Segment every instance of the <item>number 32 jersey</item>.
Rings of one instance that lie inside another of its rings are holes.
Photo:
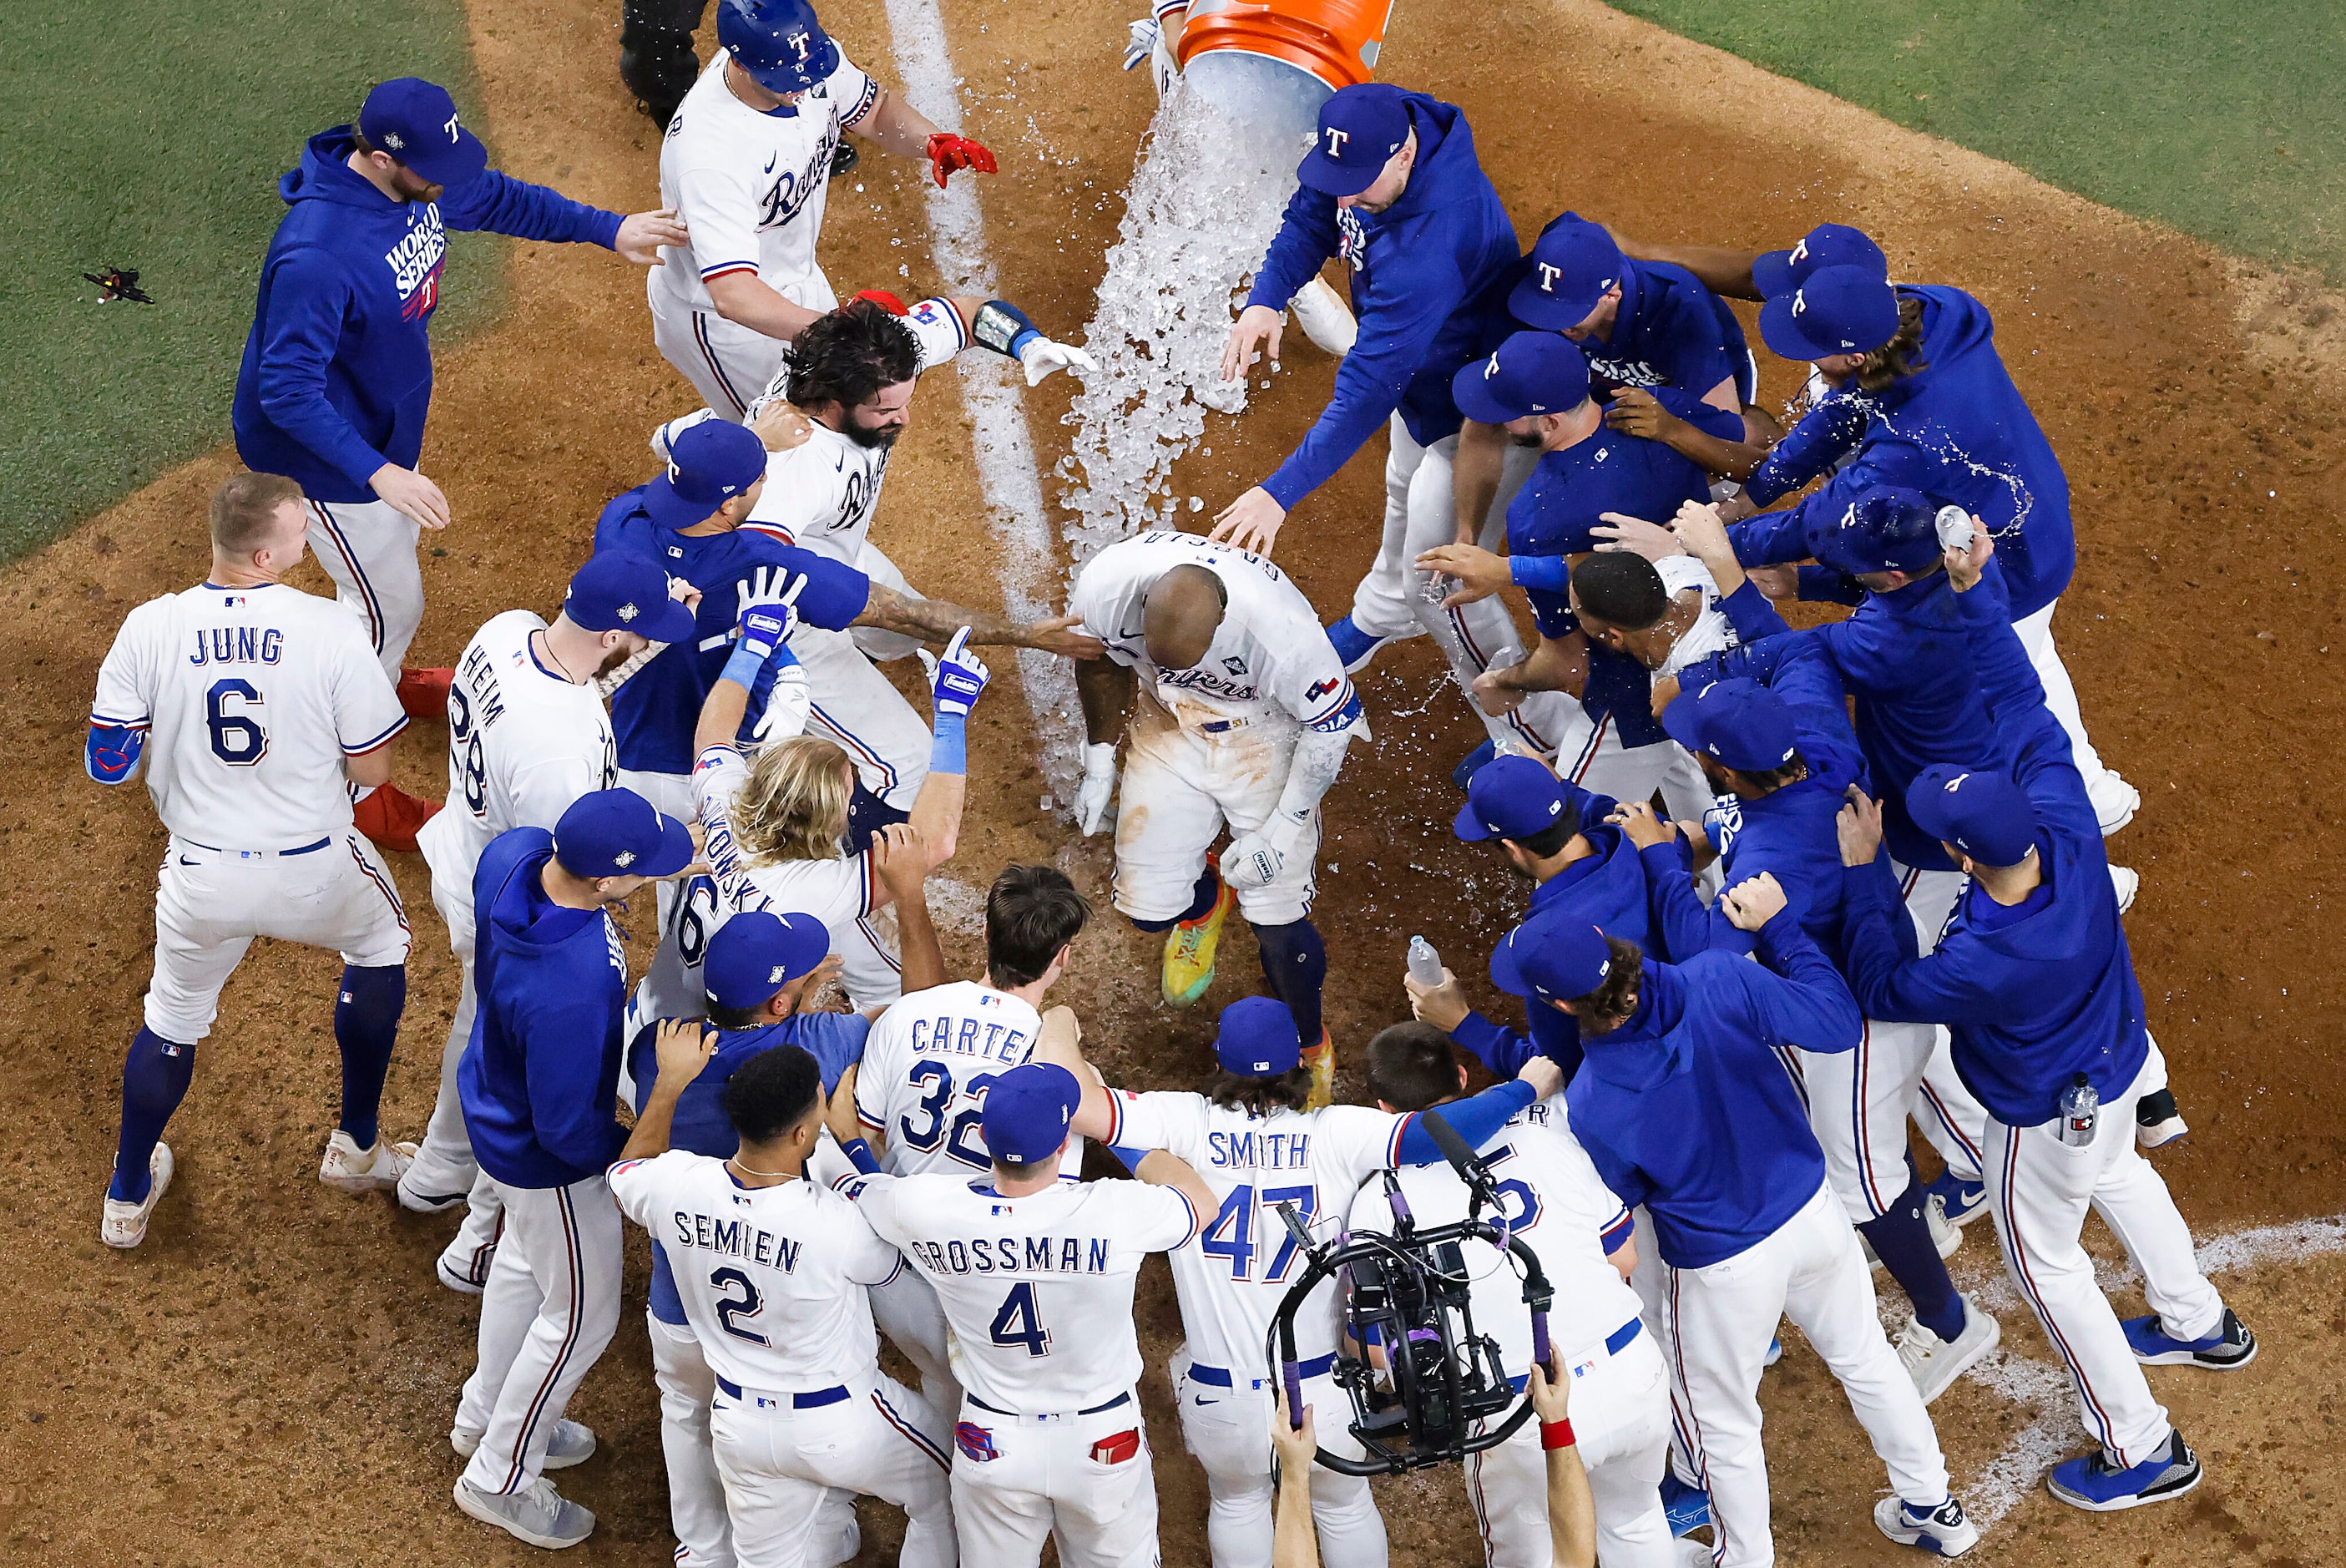
[[[404,728],[406,718],[358,619],[339,604],[280,584],[221,588],[208,584],[143,604],[128,616],[99,670],[91,725],[148,732],[144,776],[162,823],[172,835],[215,849],[294,849],[351,828],[352,818],[342,760],[377,749]]]
[[[892,1176],[939,1173],[985,1176],[992,1168],[980,1127],[983,1102],[995,1077],[1029,1060],[1041,1025],[1036,1009],[1016,996],[972,982],[957,982],[912,993],[892,1005],[872,1027],[858,1072],[854,1100],[861,1121],[885,1135],[885,1167]],[[1082,1140],[1071,1137],[1061,1172],[1071,1177],[1081,1173]]]

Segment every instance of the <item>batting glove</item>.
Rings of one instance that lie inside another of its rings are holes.
[[[967,716],[990,680],[990,670],[968,647],[970,627],[960,627],[939,660],[933,689],[933,710],[937,713]]]
[[[1131,22],[1128,25],[1128,37],[1124,52],[1121,69],[1130,72],[1148,61],[1158,46],[1162,32],[1161,26],[1154,15]]]
[[[715,417],[713,410],[704,408],[693,413],[667,422],[656,428],[649,440],[649,447],[659,463],[666,464],[671,462],[671,444],[685,430]]]
[[[750,691],[742,723],[737,730],[735,744],[746,750],[759,748],[774,740],[802,735],[811,708],[811,692],[803,668],[785,647],[763,666]]]
[[[1223,879],[1234,891],[1265,887],[1277,879],[1283,869],[1286,854],[1262,833],[1249,833],[1233,840],[1221,852],[1220,864]]]
[[[1098,833],[1107,824],[1116,784],[1116,746],[1112,743],[1086,744],[1084,756],[1085,770],[1076,800],[1078,823],[1082,834],[1087,837]]]
[[[931,136],[926,144],[926,154],[932,162],[935,182],[942,188],[946,187],[949,174],[963,168],[970,168],[985,175],[998,172],[994,154],[979,143],[950,133],[940,131]]]
[[[776,650],[786,643],[795,625],[795,607],[788,603],[752,605],[742,613],[737,630],[739,648],[753,655],[762,661],[770,658]]]
[[[1097,364],[1087,352],[1072,345],[1060,343],[1038,335],[1025,344],[1018,353],[1029,386],[1035,386],[1057,371],[1073,368],[1087,374],[1097,371]]]

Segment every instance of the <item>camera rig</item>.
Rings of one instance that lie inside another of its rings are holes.
[[[1511,1256],[1520,1266],[1535,1360],[1545,1366],[1549,1355],[1547,1312],[1554,1293],[1535,1252],[1508,1229],[1494,1178],[1487,1166],[1436,1111],[1421,1112],[1423,1124],[1469,1190],[1469,1213],[1462,1222],[1419,1227],[1392,1169],[1378,1173],[1395,1221],[1392,1232],[1347,1231],[1316,1246],[1290,1204],[1277,1207],[1309,1265],[1280,1300],[1266,1340],[1267,1360],[1278,1370],[1292,1412],[1302,1405],[1293,1318],[1318,1286],[1332,1277],[1340,1281],[1342,1323],[1332,1374],[1352,1405],[1351,1432],[1366,1451],[1360,1461],[1320,1448],[1316,1461],[1345,1475],[1395,1474],[1463,1458],[1504,1442],[1530,1418],[1529,1396],[1518,1395],[1504,1370],[1496,1340],[1476,1330],[1470,1299],[1472,1281],[1462,1244],[1480,1241]],[[1483,1425],[1512,1406],[1515,1408],[1494,1426]]]

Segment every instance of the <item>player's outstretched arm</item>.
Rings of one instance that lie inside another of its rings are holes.
[[[911,105],[899,91],[882,88],[870,111],[849,129],[886,151],[904,158],[924,158],[931,162],[933,177],[940,188],[945,187],[950,174],[966,168],[988,175],[997,172],[996,157],[981,143],[944,130]]]
[[[1234,838],[1222,852],[1223,875],[1233,888],[1264,886],[1274,881],[1316,817],[1321,800],[1336,779],[1352,736],[1362,728],[1362,708],[1356,696],[1343,709],[1326,721],[1331,728],[1305,727],[1296,740],[1281,792],[1272,812],[1260,830]]]
[[[737,627],[735,648],[703,704],[693,738],[696,754],[709,747],[740,745],[740,734],[754,689],[763,682],[768,691],[767,709],[758,727],[757,738],[762,741],[784,722],[793,706],[802,727],[805,706],[804,677],[787,644],[796,616],[790,604],[754,605],[744,611]],[[795,692],[786,689],[785,683],[794,683]]]
[[[1504,427],[1468,419],[1462,424],[1453,464],[1454,504],[1457,531],[1456,543],[1464,546],[1476,544],[1501,483],[1508,442]]]
[[[1752,277],[1752,265],[1760,253],[1730,247],[1665,243],[1643,240],[1618,233],[1608,225],[1606,230],[1625,255],[1634,260],[1654,261],[1682,267],[1716,295],[1758,302],[1764,299]]]
[[[821,314],[793,302],[758,279],[754,272],[747,270],[723,274],[707,280],[705,284],[719,314],[730,322],[785,342],[794,341],[799,333]]]
[[[1162,1149],[1149,1151],[1135,1168],[1135,1175],[1142,1181],[1154,1186],[1169,1186],[1183,1194],[1203,1223],[1219,1211],[1219,1202],[1203,1178],[1186,1160]]]
[[[920,828],[909,821],[891,824],[872,835],[870,852],[873,870],[898,911],[902,989],[908,993],[946,983],[949,975],[925,897],[925,879],[934,864]]]
[[[960,627],[941,656],[933,687],[933,747],[929,769],[912,808],[909,822],[927,849],[923,859],[929,871],[951,858],[955,850],[966,792],[966,718],[991,678],[987,667],[969,649],[970,631]],[[889,890],[882,884],[882,903]]]
[[[1084,752],[1084,773],[1076,801],[1078,827],[1086,836],[1096,834],[1107,825],[1117,779],[1116,754],[1136,688],[1136,677],[1131,669],[1104,656],[1076,660],[1075,667],[1076,682],[1086,725],[1086,743]]]
[[[1552,1555],[1556,1568],[1593,1568],[1596,1562],[1596,1524],[1592,1494],[1568,1418],[1569,1379],[1553,1360],[1545,1367],[1535,1364],[1530,1369],[1527,1390],[1533,1401],[1546,1460],[1547,1505],[1552,1538]]]
[[[683,1089],[699,1075],[718,1047],[719,1035],[698,1020],[664,1020],[658,1024],[655,1038],[657,1077],[629,1136],[617,1159],[620,1162],[653,1157],[668,1150],[673,1116]]]
[[[973,645],[1029,647],[1058,656],[1081,659],[1097,657],[1105,648],[1098,639],[1074,629],[1080,625],[1079,617],[1051,617],[1031,623],[1016,622],[1005,615],[901,593],[874,581],[863,613],[852,624],[895,632],[932,644],[944,644],[964,628]]]

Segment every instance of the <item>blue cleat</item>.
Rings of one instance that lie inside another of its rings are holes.
[[[1763,1358],[1763,1368],[1772,1367],[1781,1359],[1783,1352],[1780,1338],[1771,1338],[1770,1343]]]
[[[1495,742],[1486,738],[1454,768],[1451,776],[1454,785],[1463,791],[1469,789],[1473,776],[1483,767],[1494,759],[1497,755]]]
[[[1681,1538],[1698,1529],[1709,1528],[1712,1522],[1707,1492],[1679,1481],[1673,1471],[1666,1469],[1659,1488],[1662,1503],[1673,1537]]]
[[[2160,1319],[2155,1314],[2123,1320],[2121,1325],[2137,1360],[2145,1365],[2192,1365],[2209,1369],[2233,1369],[2247,1365],[2258,1354],[2258,1342],[2229,1308],[2226,1309],[2216,1333],[2197,1341],[2183,1341],[2166,1334]]]
[[[1326,627],[1326,633],[1348,674],[1356,672],[1366,665],[1383,646],[1397,639],[1384,636],[1373,636],[1360,630],[1348,614]]]
[[[1984,1182],[1966,1182],[1950,1169],[1930,1182],[1925,1188],[1926,1201],[1938,1206],[1943,1218],[1950,1226],[1962,1227],[1986,1212],[1986,1189]]]
[[[2161,1455],[2130,1468],[2119,1468],[2102,1451],[2057,1465],[2047,1478],[2047,1489],[2055,1498],[2077,1508],[2093,1512],[2115,1512],[2168,1500],[2193,1490],[2204,1477],[2203,1466],[2178,1432],[2171,1431],[2168,1443]]]

